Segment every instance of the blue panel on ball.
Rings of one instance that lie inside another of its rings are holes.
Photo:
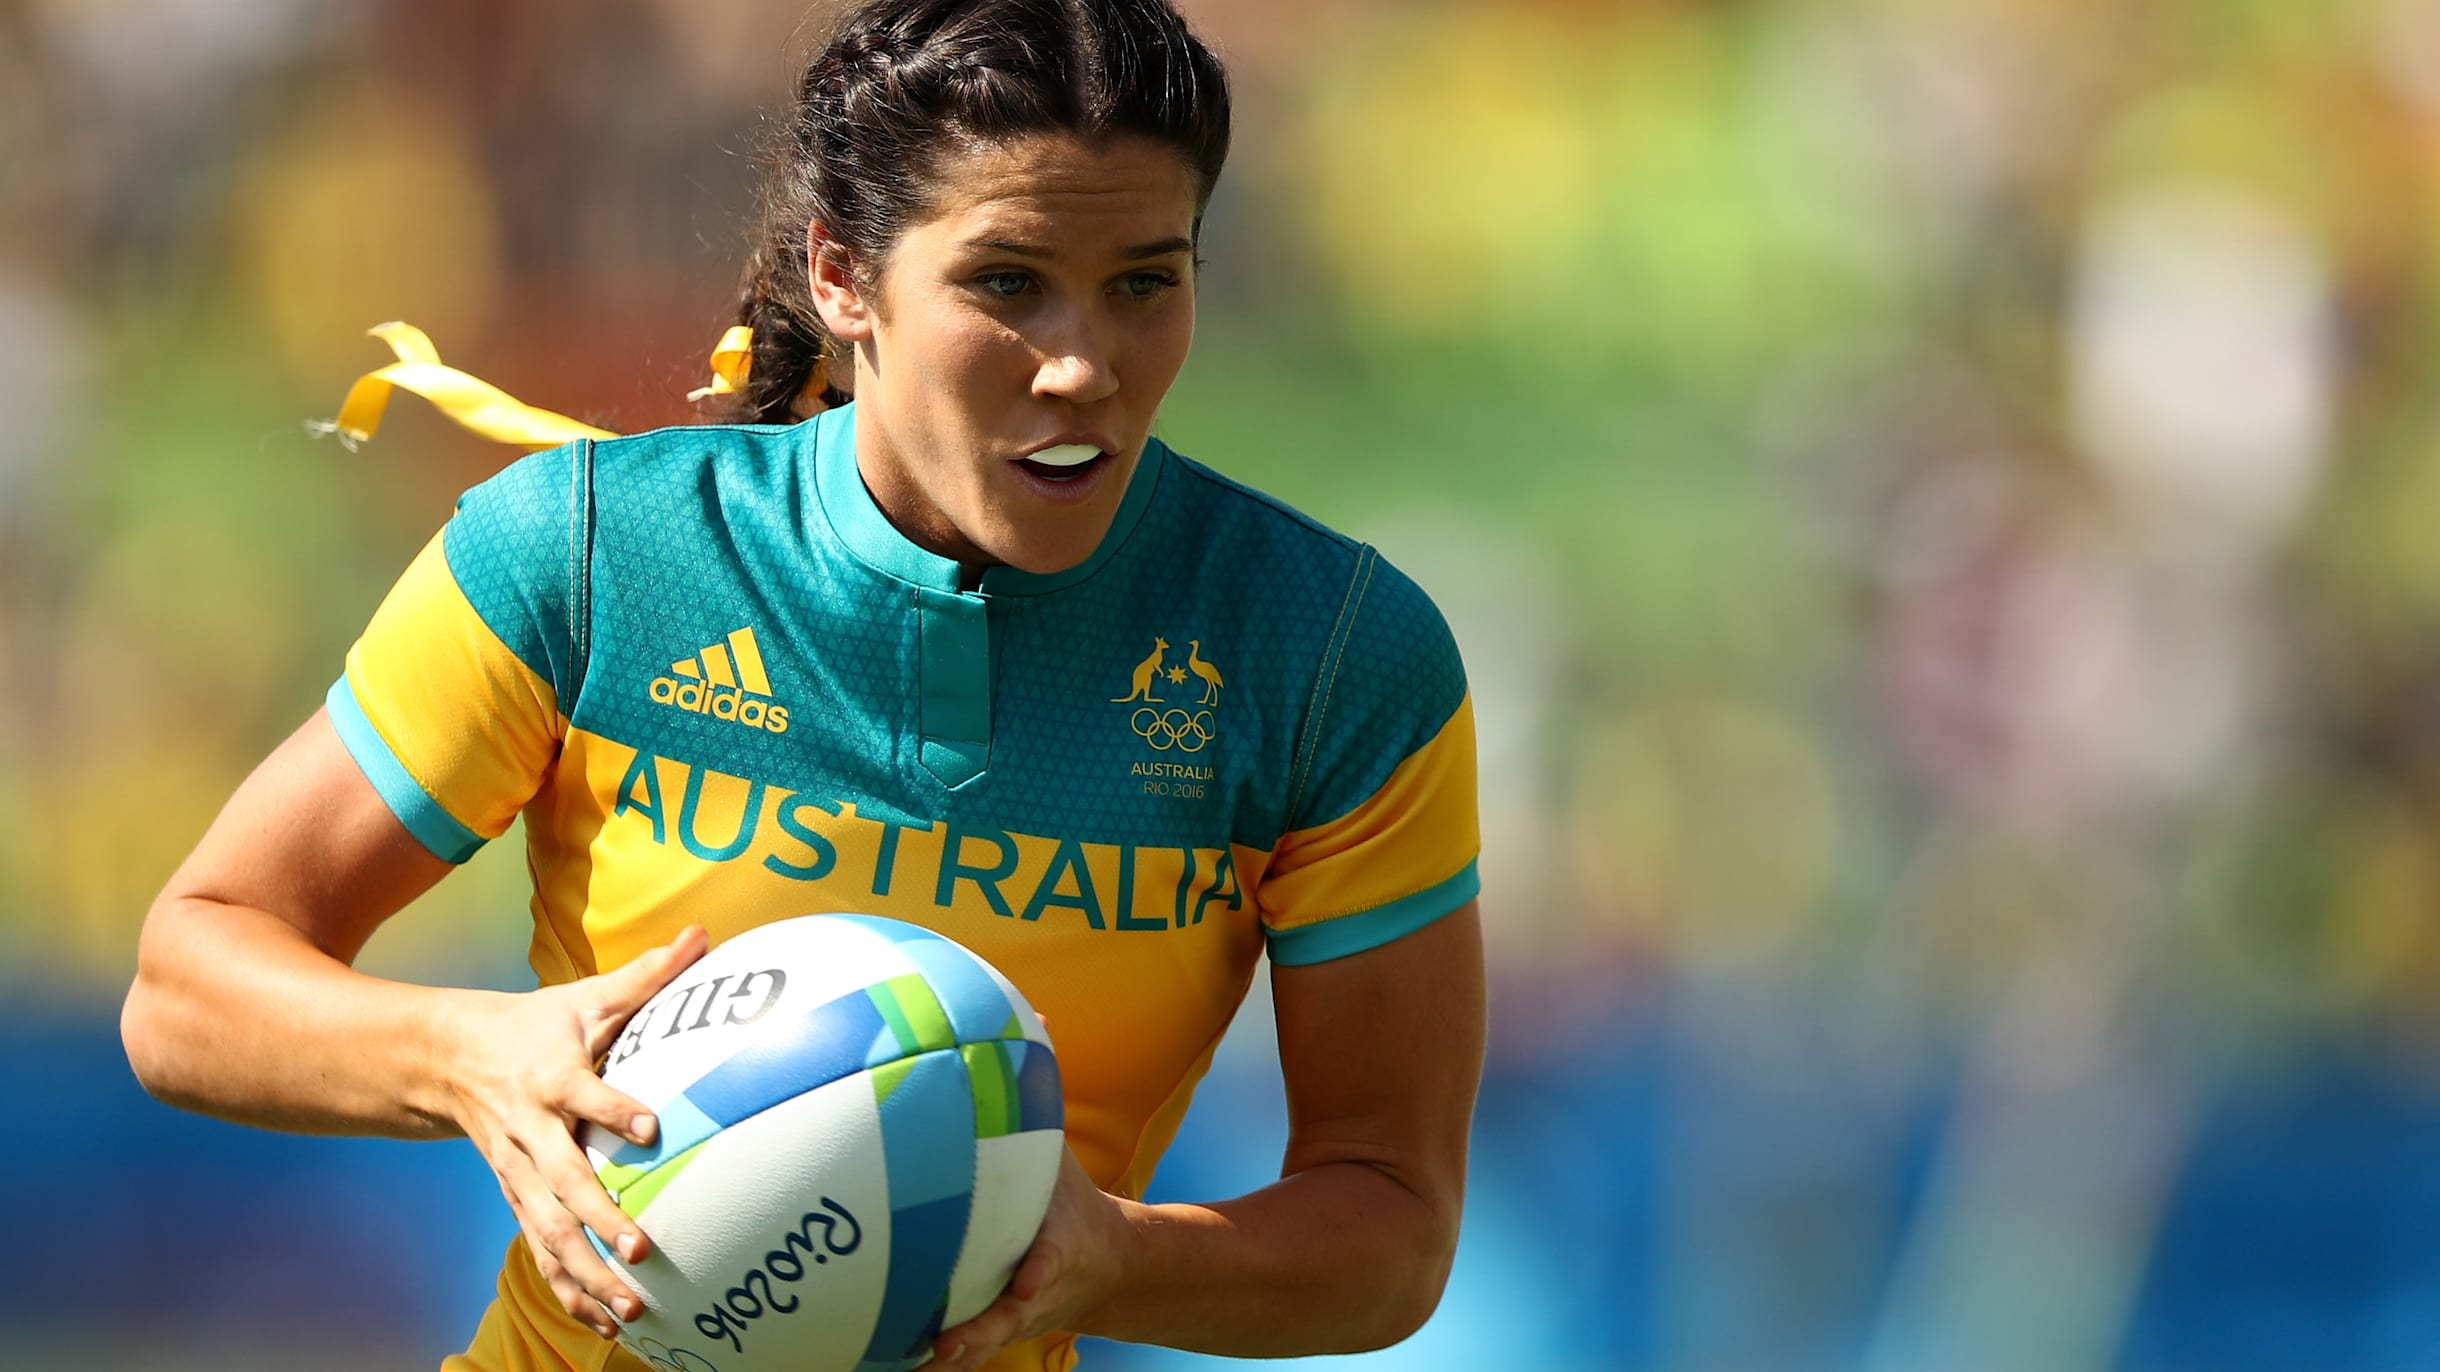
[[[941,1330],[950,1279],[963,1244],[972,1199],[970,1193],[891,1212],[889,1281],[864,1359],[866,1363],[919,1357]]]
[[[1057,1130],[1063,1128],[1063,1102],[1061,1082],[1054,1054],[1039,1044],[1014,1042],[1001,1045],[1003,1049],[1019,1055],[1016,1072],[1020,1133],[1044,1129]]]
[[[987,1042],[1001,1038],[1011,1020],[1014,1008],[1009,998],[968,952],[944,939],[909,942],[899,949],[914,964],[943,1006],[959,1043]]]
[[[974,1107],[964,1062],[956,1051],[935,1051],[904,1060],[902,1074],[878,1104],[891,1207],[888,1282],[865,1360],[895,1361],[916,1355],[938,1330],[949,1282],[967,1229],[975,1170]]]
[[[685,1090],[685,1097],[724,1128],[816,1087],[865,1070],[870,1047],[883,1026],[879,1012],[861,990],[811,1009],[792,1023],[781,1025],[740,1049]]]
[[[886,1159],[890,1204],[893,1211],[971,1193],[975,1171],[973,1098],[963,1061],[955,1051],[926,1053],[904,1060],[904,1074],[877,1104]]]

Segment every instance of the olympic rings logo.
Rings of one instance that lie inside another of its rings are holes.
[[[715,1366],[699,1355],[689,1350],[675,1349],[656,1340],[644,1337],[637,1345],[649,1366],[657,1372],[719,1372]]]
[[[1132,713],[1130,722],[1133,732],[1157,751],[1175,750],[1188,753],[1199,752],[1217,736],[1215,722],[1211,710],[1199,710],[1192,713],[1175,708],[1160,712],[1148,707],[1140,707]]]

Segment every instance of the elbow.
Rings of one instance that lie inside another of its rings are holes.
[[[1360,1329],[1351,1331],[1356,1337],[1354,1345],[1337,1351],[1347,1353],[1374,1352],[1402,1342],[1420,1331],[1436,1311],[1452,1272],[1458,1243],[1458,1216],[1453,1212],[1432,1215],[1396,1249],[1396,1256],[1375,1269],[1385,1278],[1375,1300],[1369,1302],[1369,1317]]]
[[[191,1068],[192,1055],[183,1051],[160,990],[147,990],[139,980],[121,1009],[120,1028],[122,1046],[134,1078],[153,1099],[176,1109],[211,1114],[210,1098],[199,1089]]]
[[[192,1110],[196,1103],[192,1093],[181,1088],[171,992],[164,986],[149,939],[139,945],[138,970],[122,1005],[119,1023],[121,1042],[132,1074],[148,1094],[167,1105]]]
[[[1434,1252],[1404,1281],[1393,1299],[1384,1303],[1382,1328],[1376,1332],[1380,1337],[1366,1351],[1378,1350],[1402,1342],[1422,1329],[1437,1310],[1453,1266],[1455,1242],[1453,1233],[1447,1244]]]
[[[1393,1290],[1383,1292],[1359,1327],[1347,1331],[1351,1336],[1342,1347],[1325,1351],[1349,1355],[1376,1352],[1399,1344],[1419,1332],[1435,1312],[1445,1288],[1449,1268],[1444,1263],[1436,1271],[1398,1280]]]
[[[173,1105],[179,1103],[170,1089],[159,1021],[158,1005],[159,995],[140,970],[122,1006],[119,1022],[121,1042],[130,1068],[137,1081],[154,1098]]]

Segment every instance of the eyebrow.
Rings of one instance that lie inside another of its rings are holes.
[[[968,247],[1004,252],[1011,255],[1047,261],[1056,257],[1056,253],[1051,247],[999,239],[978,238],[967,240]],[[1142,260],[1193,251],[1192,241],[1181,236],[1124,249],[1120,256],[1128,260]]]

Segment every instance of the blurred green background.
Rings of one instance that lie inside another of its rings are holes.
[[[1494,1029],[1467,1243],[1440,1319],[1378,1368],[2440,1368],[2440,0],[1195,0],[1238,84],[1239,145],[1206,228],[1201,335],[1161,427],[1172,444],[1380,546],[1441,601],[1466,651],[1480,714]],[[0,1097],[15,1106],[19,1217],[0,1266],[1,1363],[31,1367],[428,1367],[472,1327],[509,1222],[465,1146],[273,1139],[171,1114],[129,1081],[112,1025],[145,905],[243,773],[314,708],[380,594],[465,488],[511,459],[401,395],[378,439],[354,454],[307,432],[386,351],[362,331],[398,317],[519,398],[624,431],[681,421],[734,293],[763,129],[822,18],[773,0],[0,0]],[[525,985],[524,871],[502,842],[380,934],[367,965],[420,980]],[[1258,1184],[1281,1126],[1257,1001],[1160,1182],[1182,1195]],[[1168,1369],[1191,1360],[1103,1346],[1088,1366]]]

